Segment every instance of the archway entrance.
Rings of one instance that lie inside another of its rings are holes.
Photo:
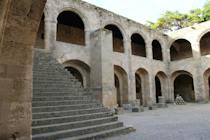
[[[175,99],[177,95],[179,95],[187,102],[194,102],[195,100],[194,88],[193,83],[193,79],[191,75],[187,74],[181,74],[177,76],[174,81],[174,97]]]
[[[158,97],[161,96],[162,96],[161,85],[160,79],[156,76],[155,79],[156,95],[156,103],[159,103],[159,101]]]
[[[81,82],[83,87],[86,88],[90,87],[90,69],[89,65],[84,62],[84,61],[73,59],[74,60],[69,60],[63,63],[64,67],[66,67],[77,79]]]
[[[121,101],[120,88],[120,84],[119,79],[116,74],[114,74],[115,86],[116,90],[117,102],[117,103],[120,108],[122,104]]]
[[[84,86],[83,82],[84,84],[83,80],[83,77],[81,73],[79,72],[80,71],[73,67],[65,67],[65,69],[67,69],[76,79],[80,82],[82,86]]]
[[[204,79],[205,91],[206,95],[206,99],[210,100],[210,68],[206,70],[203,75]]]
[[[140,100],[140,105],[143,105],[143,96],[142,93],[143,95],[142,90],[142,82],[140,76],[137,74],[135,74],[136,86],[136,99]]]
[[[140,105],[147,106],[147,104],[149,97],[149,89],[148,85],[149,81],[148,73],[145,69],[141,68],[140,68],[136,71],[135,75],[136,87],[136,99],[139,100],[140,100]]]
[[[116,93],[117,100],[116,102],[120,108],[121,107],[122,107],[123,104],[127,104],[128,102],[128,85],[127,74],[123,68],[119,66],[116,66],[115,64],[114,69],[114,77],[115,81]]]

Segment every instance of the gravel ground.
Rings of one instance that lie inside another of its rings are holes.
[[[158,109],[150,111],[148,110],[143,112],[137,113],[125,113],[119,116],[119,120],[124,122],[125,125],[129,126],[133,126],[137,131],[126,135],[122,135],[117,137],[109,138],[106,140],[210,140],[210,104],[188,104],[186,105],[181,105],[177,106],[175,105],[171,105],[167,108],[162,109]]]

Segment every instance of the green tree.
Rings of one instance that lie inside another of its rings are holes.
[[[177,11],[173,12],[171,11],[167,11],[162,15],[161,16],[156,22],[147,21],[146,25],[152,29],[160,30],[161,31],[165,32],[177,30],[182,28],[190,26],[196,23],[200,23],[205,21],[210,20],[210,2],[207,2],[202,9],[193,9],[188,13],[181,13]]]

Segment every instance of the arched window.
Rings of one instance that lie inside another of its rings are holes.
[[[175,41],[170,48],[170,53],[171,61],[185,59],[185,58],[189,58],[193,56],[192,54],[192,50],[191,43],[188,41],[184,39],[179,39]]]
[[[85,30],[84,24],[81,18],[76,13],[69,11],[65,11],[61,13],[60,13],[57,19],[58,23],[57,24],[57,41],[60,41],[68,43],[76,44],[81,45],[85,45],[85,33],[84,28]]]
[[[200,50],[201,56],[208,55],[210,54],[210,32],[207,33],[201,38],[200,43]]]
[[[119,52],[124,53],[124,49],[123,36],[120,30],[116,25],[110,24],[111,25],[106,25],[104,28],[109,30],[112,31],[113,39],[113,51],[115,52]]]
[[[152,44],[153,58],[153,59],[157,60],[161,60],[162,62],[163,58],[162,56],[162,52],[161,43],[160,45],[159,41],[155,40],[153,40]]]
[[[132,54],[135,55],[139,56],[146,57],[146,53],[145,42],[141,35],[140,35],[136,33],[131,36],[131,40]]]

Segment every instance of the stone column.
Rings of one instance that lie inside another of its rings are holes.
[[[132,58],[131,45],[131,41],[132,40],[128,39],[124,41],[125,50],[125,54],[127,57],[127,62],[128,74],[127,72],[128,78],[128,101],[129,103],[133,103],[136,99],[136,93],[134,92],[135,90],[134,91],[135,87],[135,72],[133,77],[132,64]]]
[[[0,41],[0,106],[0,139],[3,140],[17,139],[20,140],[31,140],[31,124],[32,120],[31,111],[32,89],[32,59],[33,45],[35,41],[44,6],[46,1],[44,0],[16,0],[18,1],[11,0],[7,0],[7,3],[3,4],[4,0],[0,2],[0,9],[5,11],[5,15],[2,19],[0,14],[0,20],[4,22],[4,26],[0,27],[0,36],[2,37]]]
[[[57,23],[58,22],[54,21],[51,20],[47,18],[49,17],[45,17],[45,40],[44,38],[45,44],[45,48],[47,51],[51,51],[55,48],[53,48],[55,41],[56,43],[57,28]]]
[[[197,63],[197,69],[194,71],[196,71],[193,76],[194,89],[195,95],[195,101],[198,102],[207,102],[208,100],[208,98],[206,94],[205,88],[205,84],[203,74],[201,71],[200,66],[200,61],[197,61],[198,65]]]
[[[100,99],[105,106],[110,107],[116,106],[116,97],[114,85],[114,67],[112,63],[112,54],[113,56],[112,47],[112,32],[104,29],[100,29],[91,34],[91,61],[91,87],[96,95],[98,99]]]

